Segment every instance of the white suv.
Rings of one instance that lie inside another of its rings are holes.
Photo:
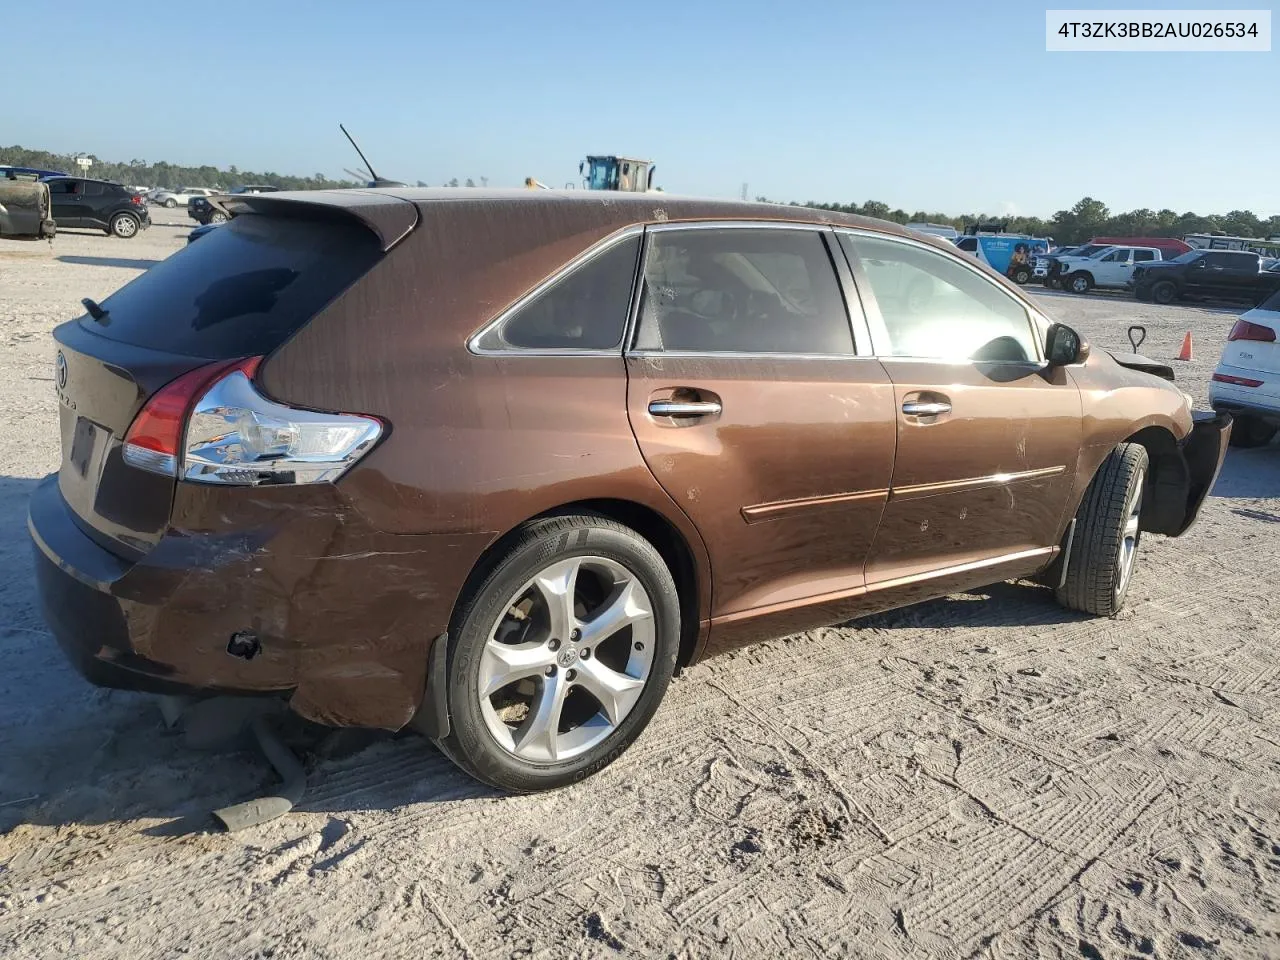
[[[186,205],[194,196],[207,197],[215,195],[218,191],[207,188],[198,188],[180,187],[174,190],[160,190],[155,193],[152,202],[171,209],[181,205]]]
[[[1209,391],[1210,406],[1217,412],[1231,413],[1235,419],[1229,443],[1238,447],[1256,447],[1268,444],[1280,428],[1280,291],[1276,291],[1258,307],[1243,314],[1231,329],[1219,363],[1211,379]]]
[[[1162,260],[1162,251],[1156,248],[1111,246],[1097,251],[1086,257],[1063,257],[1059,259],[1061,266],[1059,275],[1063,289],[1080,294],[1086,293],[1095,287],[1115,289],[1124,289],[1129,283],[1137,265]]]

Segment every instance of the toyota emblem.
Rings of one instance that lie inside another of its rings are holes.
[[[56,358],[56,381],[59,390],[65,389],[68,379],[68,370],[66,358],[62,351],[59,351]]]

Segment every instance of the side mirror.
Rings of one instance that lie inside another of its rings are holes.
[[[1073,329],[1061,323],[1053,323],[1046,336],[1045,353],[1048,363],[1053,366],[1064,366],[1084,362],[1089,355],[1090,348],[1087,342]]]

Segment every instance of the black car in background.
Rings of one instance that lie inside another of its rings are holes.
[[[190,218],[203,225],[218,224],[226,222],[233,215],[214,197],[197,196],[188,201],[187,211]],[[271,185],[246,185],[233,188],[230,195],[258,194],[274,192],[278,192],[281,188]]]
[[[150,215],[145,199],[140,195],[118,184],[107,181],[76,177],[64,176],[44,179],[50,189],[52,214],[59,230],[66,228],[96,228],[121,238],[130,238],[151,225]]]
[[[1255,252],[1235,250],[1209,250],[1195,249],[1167,261],[1145,264],[1137,267],[1129,284],[1139,300],[1166,304],[1186,296],[1244,301],[1254,305],[1259,304],[1280,287],[1280,274],[1264,268],[1262,258]]]

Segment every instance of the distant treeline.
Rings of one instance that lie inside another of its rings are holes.
[[[921,211],[910,213],[902,209],[892,209],[885,203],[873,200],[863,204],[818,203],[808,202],[805,206],[878,218],[900,223],[921,222],[949,225],[961,230],[972,224],[997,222],[1005,224],[1008,231],[1052,238],[1063,243],[1079,243],[1095,236],[1127,236],[1180,237],[1188,234],[1220,232],[1230,235],[1266,239],[1280,234],[1280,214],[1264,219],[1249,211],[1236,210],[1220,215],[1202,215],[1191,212],[1178,213],[1171,209],[1154,210],[1142,209],[1113,214],[1102,201],[1086,197],[1067,210],[1061,210],[1049,218],[972,214],[957,216]]]
[[[958,216],[919,210],[911,213],[874,200],[862,204],[806,202],[804,206],[868,216],[902,223],[925,222],[950,225],[962,230],[973,223],[1001,222],[1009,231],[1053,238],[1062,243],[1078,243],[1095,236],[1182,236],[1192,233],[1222,232],[1231,235],[1266,239],[1280,234],[1280,214],[1264,219],[1249,211],[1237,210],[1218,215],[1202,215],[1191,212],[1141,209],[1115,214],[1102,202],[1087,196],[1068,210],[1059,210],[1051,219],[974,213]],[[319,189],[363,186],[353,180],[332,180],[319,173],[309,177],[238,170],[234,165],[225,170],[211,166],[194,167],[135,159],[125,163],[101,160],[92,154],[87,154],[94,162],[87,175],[133,186],[169,188],[186,186],[228,189],[240,184],[268,184],[284,189]],[[0,148],[0,164],[77,172],[74,156],[13,146]],[[460,186],[456,177],[443,185]],[[467,178],[465,186],[475,186],[475,180]],[[484,186],[488,178],[479,178]]]
[[[102,160],[92,154],[83,154],[94,161],[86,175],[127,185],[166,188],[170,189],[182,186],[228,189],[241,184],[273,185],[283,189],[323,189],[365,185],[351,180],[334,180],[317,173],[310,177],[286,175],[270,172],[242,171],[233,166],[225,170],[208,165],[195,167],[172,164],[163,161],[152,163],[139,159],[123,163]],[[0,148],[0,164],[79,173],[74,156],[13,146]]]

